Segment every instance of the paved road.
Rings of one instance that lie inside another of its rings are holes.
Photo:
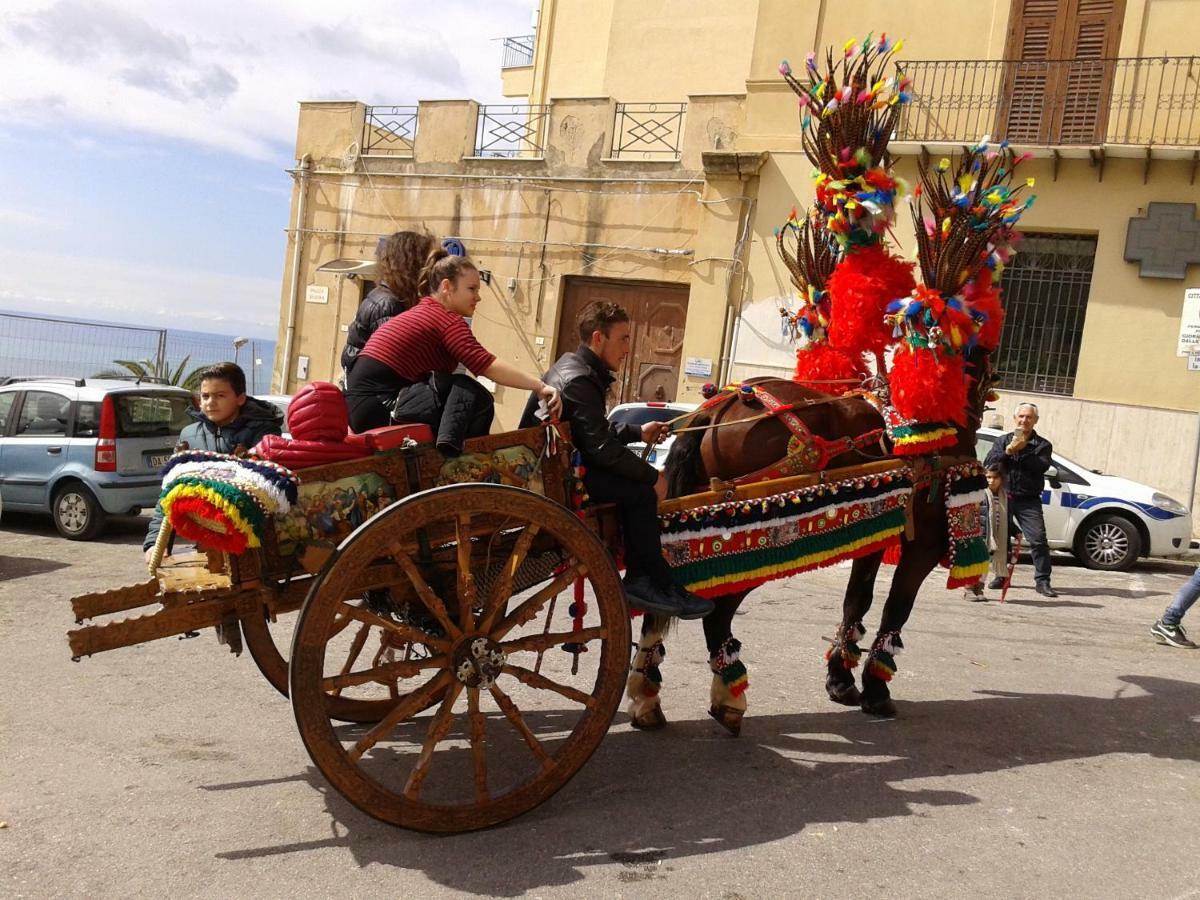
[[[249,657],[233,658],[207,633],[192,641],[168,640],[71,664],[65,642],[72,594],[140,580],[142,519],[117,522],[99,543],[60,541],[46,521],[9,514],[0,526],[0,754],[0,893],[16,897],[454,896],[753,897],[1044,897],[1200,896],[1195,826],[1200,803],[1200,654],[1155,646],[1146,631],[1191,567],[1158,562],[1127,575],[1088,572],[1056,557],[1059,600],[1047,601],[1019,586],[1006,604],[968,604],[930,579],[908,629],[895,690],[902,717],[885,723],[830,704],[822,695],[820,654],[834,624],[844,569],[820,573],[762,588],[735,622],[751,672],[751,708],[741,739],[728,738],[705,716],[708,676],[699,629],[687,624],[669,641],[665,694],[670,728],[654,735],[634,732],[620,714],[606,741],[576,779],[548,803],[505,827],[442,839],[396,830],[365,817],[329,790],[300,745],[288,705],[261,679]]]

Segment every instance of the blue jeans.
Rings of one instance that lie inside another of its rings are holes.
[[[1028,497],[1017,497],[1010,494],[1008,498],[1008,508],[1010,519],[1010,536],[1013,531],[1013,522],[1022,535],[1031,555],[1035,572],[1035,583],[1049,585],[1051,574],[1051,564],[1040,496]]]
[[[1200,565],[1188,581],[1179,591],[1162,616],[1162,622],[1166,625],[1178,625],[1187,611],[1200,597]]]

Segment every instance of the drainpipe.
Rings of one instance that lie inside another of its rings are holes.
[[[305,154],[298,164],[299,192],[295,225],[293,230],[294,240],[289,307],[283,352],[279,393],[286,394],[291,364],[291,355],[293,344],[296,314],[299,298],[300,265],[302,252],[301,245],[304,224],[305,206],[308,176],[312,166],[311,155]]]

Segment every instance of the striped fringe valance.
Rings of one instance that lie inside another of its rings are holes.
[[[949,569],[946,587],[955,588],[976,583],[987,573],[989,564],[989,557],[984,530],[984,518],[983,507],[987,488],[983,466],[976,462],[954,467],[946,472],[945,497],[949,540],[947,565]]]
[[[899,541],[912,484],[909,470],[842,480],[754,500],[727,502],[681,511],[660,518],[665,555],[677,582],[701,596],[715,597],[751,589],[766,582],[875,552]]]

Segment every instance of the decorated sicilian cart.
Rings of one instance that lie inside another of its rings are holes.
[[[469,441],[462,457],[443,458],[421,427],[397,426],[370,433],[349,459],[291,470],[265,462],[184,452],[169,461],[161,500],[172,527],[202,550],[176,555],[162,536],[146,582],[73,599],[78,628],[68,634],[74,658],[210,628],[235,652],[244,645],[270,683],[290,699],[301,737],[316,767],[339,793],[372,817],[422,831],[457,832],[503,822],[538,805],[566,783],[596,749],[627,690],[636,727],[663,725],[660,700],[663,622],[647,616],[635,647],[618,571],[619,532],[612,509],[584,505],[567,427],[553,424]],[[917,588],[939,562],[948,565],[950,586],[973,582],[986,567],[979,513],[982,485],[973,437],[992,383],[989,356],[1000,339],[998,277],[1022,205],[1009,186],[1017,160],[1007,146],[966,148],[956,168],[949,160],[921,170],[923,193],[913,202],[923,286],[882,244],[899,186],[890,173],[886,148],[905,91],[905,80],[880,75],[897,48],[884,38],[846,46],[844,63],[808,61],[803,81],[781,69],[801,98],[806,149],[818,165],[817,208],[781,229],[780,244],[802,304],[787,320],[805,333],[794,380],[758,379],[718,390],[684,423],[667,464],[673,497],[659,507],[664,551],[679,584],[725,601],[703,622],[713,675],[710,714],[736,735],[745,711],[747,674],[729,625],[738,603],[762,582],[853,559],[841,624],[827,656],[829,697],[875,714],[893,714],[887,683]],[[886,553],[898,554],[897,569],[858,692],[853,677],[876,573]]]

